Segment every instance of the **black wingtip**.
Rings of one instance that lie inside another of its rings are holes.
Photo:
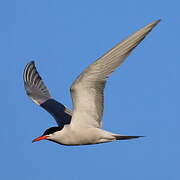
[[[28,66],[33,65],[35,65],[35,61],[33,60],[28,63],[26,65],[24,69],[24,74]]]
[[[35,62],[36,61],[32,60],[27,64],[31,64],[35,65]]]
[[[31,60],[33,61],[31,61],[28,63],[26,65],[23,72],[23,77],[25,83],[27,80],[26,73],[27,75],[27,70],[31,65],[34,66],[35,66],[35,61]]]
[[[35,62],[36,61],[32,60],[31,61],[27,63],[26,67],[24,68],[27,69],[25,68],[31,65],[35,66]]]

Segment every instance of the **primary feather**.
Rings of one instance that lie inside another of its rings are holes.
[[[72,124],[79,126],[89,126],[98,127],[98,128],[102,126],[103,104],[104,99],[103,94],[104,89],[108,76],[119,66],[123,63],[126,58],[132,51],[145,37],[153,28],[160,20],[158,20],[146,26],[130,36],[126,39],[117,45],[100,58],[98,59],[81,73],[71,86],[71,92],[74,109],[72,121]]]
[[[50,94],[48,90],[48,89],[44,83],[35,66],[35,65],[34,61],[32,61],[28,63],[25,68],[23,78],[24,76],[24,83],[27,95],[32,99],[32,101],[39,105],[44,109],[50,113],[54,118],[59,126],[70,123],[72,114],[72,111],[62,104],[53,99]]]

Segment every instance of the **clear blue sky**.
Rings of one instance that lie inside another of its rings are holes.
[[[180,98],[179,94],[180,90],[179,80],[180,74],[179,43],[180,21],[179,1],[152,0],[148,1],[140,0],[136,1],[94,0],[89,1],[79,0],[74,1],[62,0],[33,0],[29,1],[21,0],[8,0],[0,2],[0,58],[1,64],[0,77],[1,89],[0,87],[1,101],[0,110],[1,114],[0,147],[0,179],[9,180],[17,180],[21,179],[32,180],[53,180],[62,179],[73,180],[112,179],[135,180],[170,179],[175,180],[180,178],[179,169],[180,154],[179,135],[180,120],[179,116]],[[88,146],[72,147],[61,146],[52,142],[44,141],[32,144],[31,140],[40,135],[46,128],[56,125],[51,116],[38,106],[32,103],[25,94],[22,77],[24,66],[31,60],[35,60],[39,71],[53,96],[61,102],[71,107],[71,100],[69,90],[70,85],[83,69],[125,37],[147,24],[159,18],[163,20],[135,50],[123,65],[110,77],[105,90],[105,101],[104,128],[113,132],[130,135],[144,135],[148,137],[140,139]]]

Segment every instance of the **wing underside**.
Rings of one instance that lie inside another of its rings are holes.
[[[44,83],[35,66],[35,65],[34,61],[30,61],[26,66],[24,70],[24,76],[23,74],[25,89],[27,94],[32,100],[34,102],[39,105],[47,111],[53,116],[56,121],[58,125],[67,124],[69,124],[71,120],[72,112],[71,110],[66,107],[62,104],[53,99],[52,98],[48,90],[48,89]]]
[[[101,127],[102,123],[103,107],[103,99],[104,101],[103,92],[106,81],[109,75],[119,66],[123,63],[126,58],[132,51],[159,22],[159,20],[144,27],[130,36],[126,39],[117,45],[100,58],[97,60],[81,73],[71,86],[71,92],[74,109],[73,113],[72,124],[79,126],[86,126]]]

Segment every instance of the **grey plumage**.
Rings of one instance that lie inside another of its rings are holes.
[[[51,98],[51,96],[46,86],[42,80],[41,76],[39,74],[36,69],[34,61],[30,61],[26,66],[24,70],[24,76],[23,74],[24,79],[24,83],[27,95],[36,103],[39,105],[43,103],[49,99]]]
[[[27,95],[32,99],[32,101],[39,105],[44,109],[50,113],[54,118],[59,126],[60,126],[64,124],[69,124],[71,120],[72,112],[72,111],[62,104],[53,99],[50,94],[48,89],[42,79],[37,70],[35,66],[35,62],[34,61],[30,61],[26,66],[24,70],[23,79],[24,77],[24,84]]]
[[[116,140],[122,140],[138,138],[143,136],[128,136],[119,134],[115,134],[101,129],[102,125],[103,108],[103,104],[104,98],[103,93],[106,81],[111,73],[118,67],[122,64],[127,57],[132,51],[161,20],[158,20],[142,28],[118,44],[113,48],[86,68],[76,79],[73,83],[70,89],[72,98],[73,106],[74,107],[73,112],[60,103],[52,99],[52,98],[47,88],[43,82],[35,67],[34,62],[30,62],[26,67],[24,73],[24,78],[25,88],[27,93],[31,98],[35,102],[48,111],[54,117],[60,127],[61,124],[63,128],[52,128],[45,132],[54,132],[51,134],[46,134],[46,136],[40,137],[34,140],[35,141],[46,139],[65,145],[77,145],[94,144],[108,142]],[[60,129],[59,131],[55,132],[53,131],[58,129]]]
[[[98,59],[81,73],[71,86],[71,93],[73,102],[74,110],[74,115],[78,114],[78,117],[83,114],[86,120],[83,120],[83,118],[77,118],[74,122],[72,118],[72,123],[87,126],[102,127],[103,103],[104,99],[103,95],[103,91],[108,77],[115,69],[123,63],[126,58],[132,51],[145,37],[156,25],[161,20],[158,20],[146,26],[130,36],[126,39],[118,44],[100,58]]]

